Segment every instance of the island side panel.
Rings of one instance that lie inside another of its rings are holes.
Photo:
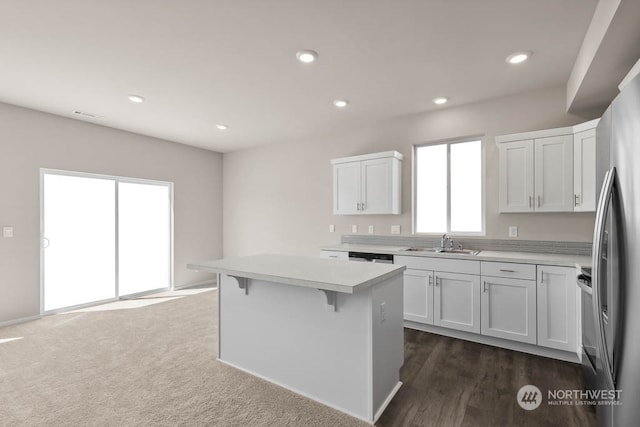
[[[371,289],[353,294],[337,294],[337,308],[335,312],[328,311],[324,292],[314,289],[249,279],[247,295],[239,286],[235,278],[222,274],[219,288],[220,298],[220,360],[269,380],[311,398],[365,420],[372,420],[371,395]]]
[[[372,353],[373,379],[373,412],[378,416],[382,413],[379,411],[387,405],[401,384],[399,378],[399,371],[404,362],[404,337],[403,314],[403,273],[399,274],[373,287],[372,292],[372,339],[373,349]]]

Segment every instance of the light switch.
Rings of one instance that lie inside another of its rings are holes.
[[[12,226],[6,226],[4,227],[3,228],[3,237],[6,238],[12,238],[14,230]]]
[[[358,231],[358,226],[356,225],[352,225],[351,230],[352,233],[357,233]]]
[[[369,225],[368,228],[368,233],[370,234],[374,234],[375,230],[374,225]]]
[[[329,227],[329,231],[330,233],[334,233],[335,231],[335,226],[334,224],[330,224]]]
[[[509,237],[517,237],[518,235],[518,227],[516,226],[509,226]]]
[[[397,235],[401,234],[401,226],[399,225],[392,225],[391,228],[391,234],[395,234]]]

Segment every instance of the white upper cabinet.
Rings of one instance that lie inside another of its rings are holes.
[[[528,212],[533,211],[534,177],[534,149],[533,140],[525,140],[506,143],[500,146],[499,155],[500,168],[499,170],[500,190],[499,194],[500,212]]]
[[[591,212],[595,211],[596,205],[596,196],[597,192],[596,185],[596,140],[595,127],[576,133],[574,136],[574,211],[579,212]]]
[[[598,119],[575,126],[495,137],[499,150],[499,209],[500,213],[525,212],[559,212],[594,211],[596,194],[595,183],[595,129]]]
[[[368,214],[401,214],[401,163],[403,155],[396,151],[392,151],[332,160],[333,168],[333,213],[341,215]]]
[[[335,214],[356,214],[360,213],[360,162],[355,162],[351,163],[345,163],[334,165],[333,170],[334,192],[333,209]]]
[[[573,135],[563,135],[551,137],[535,139],[535,157],[534,161],[535,165],[534,171],[535,211],[540,212],[568,212],[573,211]]]

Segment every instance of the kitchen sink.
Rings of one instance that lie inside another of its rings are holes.
[[[439,247],[431,248],[425,248],[412,247],[403,250],[405,251],[414,252],[423,252],[440,253],[447,254],[445,253],[453,254],[476,255],[481,251],[477,250],[467,249],[443,248]]]

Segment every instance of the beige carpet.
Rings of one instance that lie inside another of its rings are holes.
[[[189,292],[165,293],[139,301],[125,301],[108,305],[103,308],[49,316],[37,321],[0,328],[0,426],[7,426],[341,426],[360,426],[365,424],[346,415],[216,361],[217,331],[216,291],[208,290],[200,293]]]

